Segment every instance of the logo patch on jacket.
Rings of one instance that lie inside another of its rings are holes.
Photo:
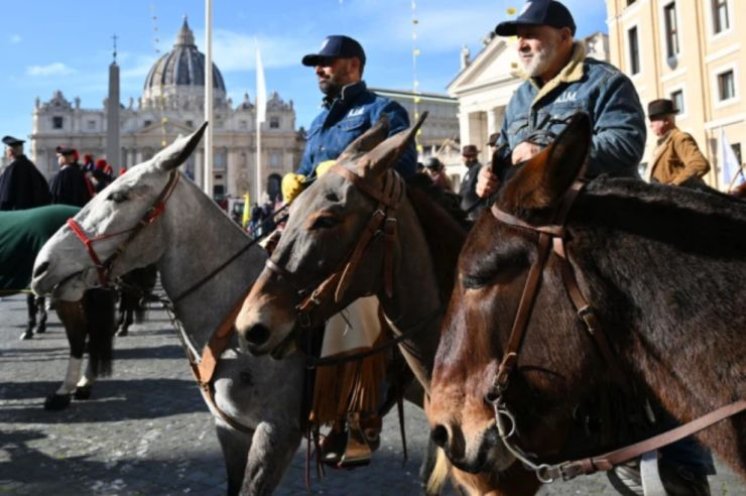
[[[348,112],[347,117],[352,117],[356,116],[361,115],[364,113],[364,107],[357,107],[352,109]]]
[[[555,103],[560,103],[575,102],[577,99],[577,91],[567,91],[558,97],[555,101]]]

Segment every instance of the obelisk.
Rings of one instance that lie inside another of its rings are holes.
[[[120,105],[120,91],[119,68],[116,62],[116,36],[114,36],[114,43],[113,60],[109,67],[109,88],[106,108],[107,116],[106,153],[106,158],[117,176],[124,165],[120,160],[121,156],[120,143],[120,121],[119,117]]]

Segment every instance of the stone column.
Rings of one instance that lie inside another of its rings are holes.
[[[195,158],[194,179],[196,184],[201,188],[202,188],[204,177],[203,178],[204,156],[204,148],[200,148],[195,151]]]

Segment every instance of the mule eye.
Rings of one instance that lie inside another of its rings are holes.
[[[327,229],[332,228],[336,226],[340,223],[340,219],[333,216],[324,215],[316,218],[311,226],[311,230],[323,229]]]
[[[112,201],[116,203],[121,203],[128,200],[128,196],[126,192],[120,191],[114,191],[108,195],[107,200]]]

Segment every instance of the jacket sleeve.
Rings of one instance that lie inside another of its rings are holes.
[[[399,103],[389,100],[382,106],[380,111],[374,116],[373,123],[377,122],[381,115],[385,114],[388,118],[390,127],[389,136],[392,136],[409,128],[410,124],[409,117],[405,109]],[[417,153],[414,139],[408,143],[396,166],[396,170],[402,177],[406,179],[413,176],[416,171]]]
[[[637,168],[643,155],[646,138],[646,131],[644,113],[637,93],[631,82],[625,75],[618,73],[611,76],[603,83],[602,92],[594,110],[595,119],[588,170],[588,175],[594,177],[604,173],[613,176],[640,177]]]
[[[710,164],[702,154],[693,138],[688,133],[682,133],[681,138],[673,141],[674,150],[684,166],[680,173],[673,179],[672,184],[679,185],[693,177],[703,177],[710,169]]]

